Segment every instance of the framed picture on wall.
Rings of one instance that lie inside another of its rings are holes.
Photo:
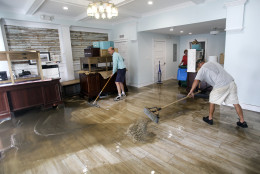
[[[50,56],[50,52],[40,52],[40,57],[42,62],[47,62],[51,61]]]

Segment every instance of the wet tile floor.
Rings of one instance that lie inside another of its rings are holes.
[[[248,129],[236,128],[237,115],[233,108],[223,106],[217,107],[214,117],[214,125],[210,126],[202,121],[202,117],[208,114],[208,100],[199,98],[185,100],[160,112],[160,124],[149,122],[147,126],[147,131],[155,135],[141,142],[135,141],[130,137],[126,133],[130,125],[149,119],[143,112],[143,107],[162,106],[185,96],[184,90],[178,88],[176,80],[170,80],[161,85],[152,85],[138,89],[131,88],[126,99],[115,103],[112,96],[99,101],[100,108],[90,106],[86,101],[78,97],[67,98],[57,109],[43,110],[37,108],[16,113],[16,117],[9,121],[0,121],[0,149],[1,153],[0,168],[0,173],[6,174],[19,173],[106,173],[149,173],[153,174],[162,173],[259,173],[260,169],[260,113],[244,111],[245,118],[249,125]]]

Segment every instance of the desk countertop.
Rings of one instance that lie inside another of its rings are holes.
[[[58,80],[59,78],[55,79],[51,79],[39,80],[29,81],[21,82],[17,82],[14,84],[11,83],[1,84],[0,87],[3,87],[14,86],[27,84],[38,83],[50,81],[54,80]]]

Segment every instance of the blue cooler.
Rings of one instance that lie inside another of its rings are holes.
[[[100,49],[108,49],[110,47],[114,47],[114,42],[112,41],[101,41],[100,44]]]
[[[93,42],[93,48],[100,48],[100,42]]]
[[[178,69],[177,80],[182,81],[186,81],[187,79],[187,68],[184,69],[180,68]]]

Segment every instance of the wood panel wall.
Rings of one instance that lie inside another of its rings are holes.
[[[54,55],[62,56],[61,55],[60,49],[59,34],[57,29],[35,28],[19,26],[5,25],[6,36],[8,45],[10,51],[22,51],[30,49],[33,49],[42,52],[50,52],[51,57]],[[32,74],[37,74],[37,67],[34,65],[28,65],[28,63],[24,63],[26,64],[14,64],[12,65],[14,70],[15,70],[16,75],[17,75],[23,71],[21,70],[26,70],[31,71]]]
[[[5,25],[6,35],[9,48],[9,50],[14,51],[23,51],[27,49],[34,49],[38,51],[45,52],[50,52],[51,56],[54,55],[61,55],[60,50],[60,46],[58,30],[56,29],[36,28],[23,27],[19,26]]]
[[[57,29],[36,28],[19,26],[5,25],[6,34],[9,50],[14,51],[23,51],[29,49],[34,49],[43,52],[50,52],[51,56],[56,55],[60,56],[60,60],[62,60],[61,57],[59,34]],[[80,57],[84,57],[84,49],[89,46],[91,46],[93,42],[98,41],[108,41],[108,33],[97,33],[89,32],[75,31],[71,31],[70,36],[71,34],[71,39],[73,59],[74,63],[75,78],[79,78],[77,73],[80,69]],[[13,68],[16,70],[16,74],[21,73],[22,70],[28,70],[32,72],[36,71],[36,67],[33,65],[28,66],[28,64],[18,64]],[[63,72],[62,69],[63,66],[61,62],[60,67],[61,74]]]
[[[80,57],[84,57],[84,49],[92,45],[93,42],[98,41],[108,41],[108,34],[106,33],[97,33],[89,32],[75,31],[71,31],[71,37],[72,51],[74,64],[75,78],[79,78],[78,74],[77,73],[80,69]]]

